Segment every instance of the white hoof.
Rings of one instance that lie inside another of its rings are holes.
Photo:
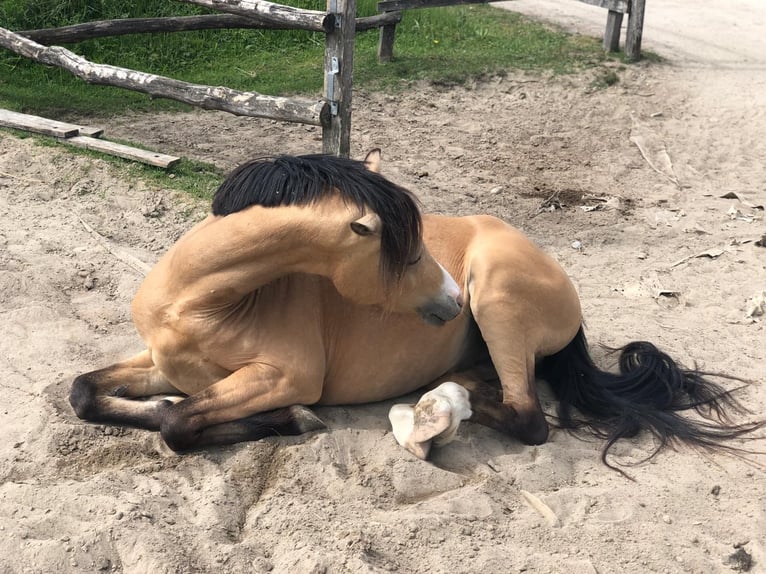
[[[470,418],[472,412],[470,406],[468,391],[456,383],[446,382],[435,389],[424,394],[415,406],[407,405],[394,405],[389,412],[389,418],[392,424],[394,436],[398,443],[419,458],[424,459],[428,456],[432,442],[438,446],[446,444],[454,439],[461,421]]]
[[[419,443],[412,440],[415,419],[413,405],[399,404],[393,406],[389,412],[389,419],[392,425],[393,433],[396,440],[400,445],[417,457],[423,460],[427,458],[431,446],[430,441]]]

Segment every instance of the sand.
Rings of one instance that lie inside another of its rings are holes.
[[[766,473],[766,456],[755,454],[747,460],[684,449],[667,451],[646,463],[625,467],[633,482],[599,463],[601,443],[555,431],[547,444],[531,448],[484,428],[464,423],[455,442],[435,452],[430,463],[417,460],[397,445],[387,425],[389,403],[319,410],[330,431],[298,438],[277,438],[179,456],[168,450],[155,433],[85,424],[76,419],[65,399],[75,375],[126,357],[142,348],[129,317],[129,303],[142,278],[140,262],[151,265],[208,207],[172,191],[136,181],[108,163],[2,133],[0,137],[0,402],[0,572],[123,572],[127,573],[224,572],[344,573],[369,572],[712,573],[737,571],[766,572]],[[620,78],[612,87],[596,87],[604,68],[564,78],[512,75],[462,87],[412,85],[405,94],[354,94],[353,153],[357,158],[376,145],[383,149],[386,175],[417,192],[427,211],[453,214],[492,213],[521,228],[562,262],[578,286],[592,344],[620,345],[634,339],[650,339],[683,362],[753,380],[740,395],[760,419],[766,412],[766,335],[758,301],[766,289],[763,206],[766,201],[766,61],[762,53],[732,47],[728,62],[689,58],[669,49],[666,63],[607,67]],[[202,112],[86,119],[107,128],[107,135],[133,140],[162,151],[210,161],[227,169],[260,153],[318,152],[320,133],[314,128]],[[620,443],[614,451],[622,463],[638,463],[652,450],[652,439],[646,436]],[[536,510],[541,502],[556,517],[553,521]],[[766,451],[766,440],[741,445]],[[606,364],[606,353],[595,346],[596,359]],[[544,392],[545,409],[556,406]]]

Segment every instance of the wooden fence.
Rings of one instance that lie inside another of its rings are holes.
[[[585,3],[606,8],[608,12],[603,44],[606,51],[615,52],[619,50],[619,42],[623,17],[627,12],[628,16],[625,45],[625,55],[628,60],[633,61],[640,59],[643,23],[645,8],[645,0],[578,0]]]
[[[94,22],[53,29],[14,32],[0,27],[0,46],[41,63],[63,68],[89,83],[114,86],[179,101],[206,109],[227,111],[236,115],[266,118],[322,126],[323,153],[348,156],[350,151],[350,128],[354,43],[356,31],[371,29],[400,20],[401,15],[391,14],[356,19],[356,0],[327,0],[327,12],[298,9],[261,0],[180,0],[227,13],[179,18],[150,18]],[[314,99],[277,97],[219,87],[195,84],[139,71],[91,62],[64,48],[45,44],[57,42],[73,42],[96,37],[147,32],[221,28],[226,27],[297,29],[324,32],[326,36],[324,66],[324,97]]]
[[[89,83],[114,86],[179,101],[205,109],[222,110],[237,115],[257,117],[322,126],[323,153],[348,156],[350,151],[351,100],[355,35],[358,31],[380,28],[379,60],[386,61],[392,57],[396,24],[402,20],[402,10],[483,2],[487,0],[384,0],[378,4],[379,15],[356,19],[356,0],[327,0],[327,12],[298,9],[261,0],[178,0],[225,12],[220,14],[170,18],[140,18],[84,23],[60,28],[14,32],[0,27],[0,46],[41,63],[63,68]],[[139,33],[239,27],[244,28],[294,29],[323,32],[326,36],[324,64],[324,92],[322,98],[287,98],[196,84],[139,71],[91,62],[64,48],[49,44],[73,42],[99,37]],[[623,13],[629,13],[626,53],[629,59],[638,59],[640,53],[641,33],[645,0],[579,0],[609,9],[604,45],[607,50],[617,50]]]
[[[640,59],[640,54],[645,0],[578,0],[585,3],[607,9],[608,13],[603,45],[606,51],[615,52],[619,50],[619,41],[622,23],[624,14],[629,14],[625,45],[625,53],[628,60],[633,61]],[[399,15],[399,20],[383,23],[380,30],[378,53],[378,60],[383,63],[392,60],[395,36],[396,24],[400,21],[402,10],[467,4],[486,3],[492,0],[383,0],[376,5],[381,16],[394,15]]]

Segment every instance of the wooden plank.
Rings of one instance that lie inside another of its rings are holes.
[[[630,9],[629,6],[629,0],[578,0],[581,2],[607,9],[610,11],[622,13],[628,13]]]
[[[377,12],[386,12],[413,9],[450,6],[466,4],[486,3],[489,0],[385,0],[377,3]]]
[[[103,129],[94,127],[77,125],[32,115],[15,112],[8,110],[0,109],[0,126],[10,127],[56,137],[70,137],[76,135],[83,135],[93,137],[100,137],[103,133]]]
[[[631,10],[629,15],[626,35],[625,52],[626,58],[630,61],[636,61],[640,59],[641,49],[642,34],[645,6],[645,0],[632,0]]]
[[[110,141],[84,136],[74,136],[59,140],[65,143],[79,147],[93,150],[166,169],[179,162],[180,158],[155,152],[144,150]]]
[[[78,135],[80,127],[77,126],[40,117],[11,111],[10,110],[0,109],[0,126],[9,127],[56,137],[64,138]]]
[[[615,52],[619,51],[619,42],[623,17],[623,13],[613,11],[609,10],[607,18],[607,22],[603,42],[604,50],[608,52]]]
[[[79,130],[79,135],[84,136],[96,138],[100,137],[103,133],[103,129],[85,126],[78,126]]]

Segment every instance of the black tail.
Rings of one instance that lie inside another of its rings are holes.
[[[666,446],[681,443],[712,449],[747,452],[724,442],[763,428],[765,421],[735,425],[730,418],[730,412],[744,414],[749,412],[731,393],[706,377],[715,376],[738,380],[734,378],[681,367],[670,357],[649,342],[633,342],[619,349],[619,374],[603,371],[595,365],[590,355],[582,326],[575,338],[561,351],[544,359],[538,367],[538,374],[552,386],[558,400],[558,423],[562,428],[573,429],[585,428],[606,441],[601,458],[608,467],[616,468],[606,460],[609,450],[616,441],[625,437],[633,437],[643,430],[652,431],[658,442],[657,448],[647,458],[651,458]],[[679,411],[695,410],[702,418],[685,418]],[[577,409],[585,418],[579,418],[572,410]]]

